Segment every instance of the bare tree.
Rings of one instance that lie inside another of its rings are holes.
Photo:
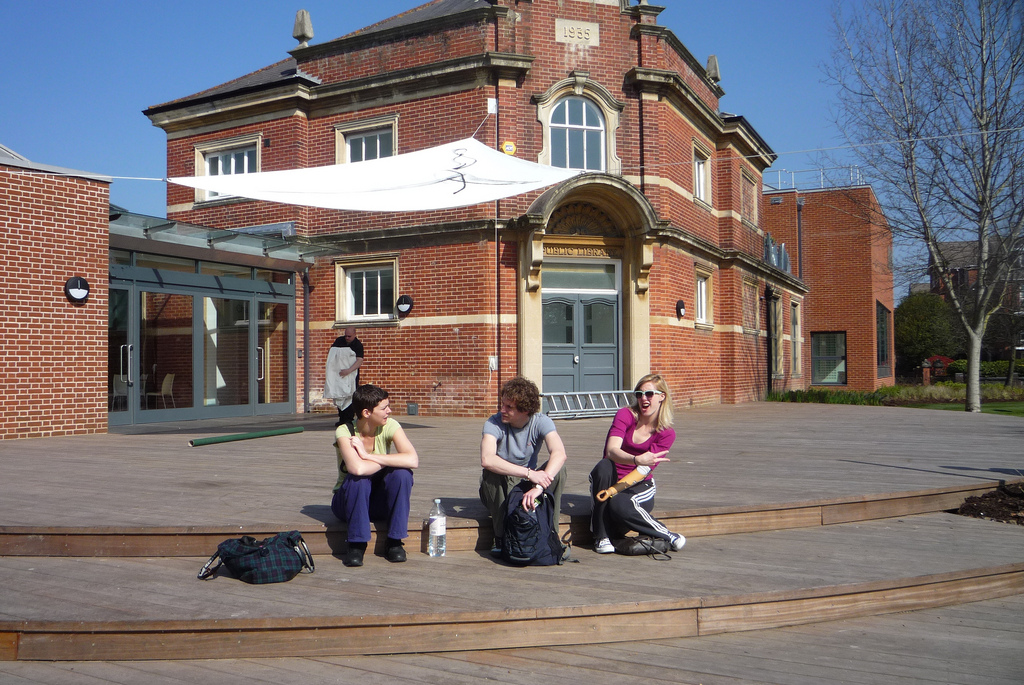
[[[835,6],[836,45],[827,76],[837,87],[836,122],[854,157],[864,166],[898,243],[915,245],[928,256],[968,338],[967,411],[981,411],[979,374],[982,340],[990,317],[1002,304],[1014,259],[1024,242],[1024,2],[1017,0],[859,0]],[[943,243],[968,241],[977,244],[977,268],[970,288],[958,290],[950,280],[949,257],[943,253]]]

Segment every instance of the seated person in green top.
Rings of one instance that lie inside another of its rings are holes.
[[[333,513],[347,524],[348,551],[342,559],[346,566],[362,566],[364,553],[370,538],[370,520],[388,521],[385,555],[389,562],[405,562],[406,554],[402,540],[407,537],[413,472],[418,466],[417,453],[398,422],[390,418],[391,411],[387,391],[367,383],[356,389],[352,401],[356,420],[340,425],[336,430],[339,474],[331,506]],[[392,445],[397,451],[391,453]]]

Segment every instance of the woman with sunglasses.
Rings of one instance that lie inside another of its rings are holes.
[[[681,550],[685,543],[685,536],[671,531],[651,515],[656,488],[652,473],[659,463],[669,461],[667,455],[675,439],[675,430],[671,427],[673,415],[669,389],[663,376],[650,374],[640,379],[635,388],[635,402],[617,411],[607,436],[604,455],[590,474],[593,509],[591,525],[597,553],[606,554],[616,551],[611,539],[622,539],[631,529],[643,536],[665,539],[672,550]],[[639,467],[645,467],[650,470],[637,482],[601,501],[597,496]]]

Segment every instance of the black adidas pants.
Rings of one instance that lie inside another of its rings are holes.
[[[673,534],[652,515],[656,486],[653,478],[636,483],[603,502],[598,502],[596,498],[597,493],[610,487],[618,481],[615,464],[611,459],[601,458],[590,474],[591,491],[593,506],[591,528],[595,542],[603,538],[620,539],[626,536],[629,531],[634,531],[642,535],[670,540]]]

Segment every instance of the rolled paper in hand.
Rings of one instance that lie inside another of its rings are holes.
[[[597,493],[596,497],[599,502],[603,502],[630,486],[641,481],[649,474],[651,470],[649,466],[641,465],[623,477],[612,486]]]

